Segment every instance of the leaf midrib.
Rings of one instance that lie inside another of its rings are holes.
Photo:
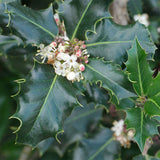
[[[87,64],[86,66],[92,70],[97,73],[104,78],[108,80],[112,83],[115,84],[115,85],[120,87],[121,88],[125,90],[126,90],[126,89],[120,86],[118,85],[120,84],[118,84],[114,81],[113,81],[109,78],[105,76],[98,71],[94,69],[94,68]],[[121,99],[120,96],[119,99]],[[103,84],[102,83],[102,85],[103,85]],[[108,87],[108,89],[109,89],[109,88]],[[117,95],[116,94],[116,96],[117,96]]]
[[[27,134],[28,136],[29,134],[32,130],[36,122],[40,116],[43,109],[44,108],[50,94],[54,86],[58,76],[56,74],[53,80],[50,88],[47,94],[43,104],[42,105],[42,106],[39,113],[36,118],[36,119],[33,124],[32,128],[30,130]]]
[[[15,12],[13,13],[24,19],[38,27],[43,30],[49,34],[54,38],[55,38],[55,35],[45,28],[38,24],[26,17],[22,15]],[[11,11],[10,13],[12,13]]]
[[[99,45],[111,44],[118,43],[132,43],[134,41],[107,41],[105,42],[100,42],[87,44],[86,43],[86,47],[89,47]]]
[[[67,124],[77,120],[85,117],[98,111],[98,110],[102,110],[102,108],[97,108],[99,109],[93,109],[89,111],[79,115],[71,119],[69,119],[68,122],[67,120],[65,124]]]
[[[73,41],[76,35],[78,29],[87,11],[89,7],[93,1],[94,0],[91,0],[88,4],[83,13],[82,14],[82,15],[78,23],[77,24],[77,25],[74,31],[72,36],[71,41]]]
[[[149,101],[153,103],[156,107],[160,109],[160,105],[157,104],[156,101],[150,98],[146,101]]]
[[[139,83],[141,91],[141,95],[139,96],[143,96],[144,94],[143,88],[142,85],[141,73],[140,69],[139,60],[139,56],[137,51],[137,56],[136,57],[137,63],[138,75]]]
[[[107,147],[113,140],[113,138],[110,138],[109,140],[105,142],[106,143],[102,145],[99,150],[94,153],[89,159],[90,160],[96,159],[94,158]]]
[[[143,126],[143,113],[141,109],[141,126],[140,137],[141,137],[140,140],[142,146],[143,144],[142,140],[143,128],[142,130]]]
[[[9,41],[5,41],[1,43],[0,44],[1,45],[7,44],[15,42],[17,42],[17,40],[11,40]]]

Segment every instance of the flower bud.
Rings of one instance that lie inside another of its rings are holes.
[[[79,57],[82,55],[81,49],[80,51],[79,49],[76,53],[76,56]]]
[[[52,45],[55,47],[57,46],[57,44],[54,40],[51,44]]]
[[[59,19],[57,18],[55,20],[57,24],[59,21]]]
[[[88,64],[90,62],[87,60],[85,60],[85,64]]]
[[[85,67],[82,63],[79,67],[82,72],[85,70]]]
[[[86,45],[83,44],[82,47],[84,49],[86,49]]]
[[[78,50],[79,48],[79,46],[75,46],[75,50]]]

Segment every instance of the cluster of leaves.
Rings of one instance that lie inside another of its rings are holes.
[[[62,159],[105,160],[126,159],[133,158],[134,160],[153,159],[159,159],[158,153],[156,158],[152,158],[158,150],[148,151],[150,155],[144,154],[147,146],[146,140],[154,136],[159,134],[157,127],[160,125],[160,84],[159,86],[160,77],[158,70],[152,79],[153,69],[157,69],[159,62],[158,56],[159,52],[154,43],[158,46],[159,44],[158,33],[151,31],[154,42],[151,39],[149,30],[143,25],[137,22],[127,26],[122,26],[114,23],[108,9],[113,0],[76,0],[54,1],[51,6],[46,3],[49,8],[40,10],[41,6],[34,8],[34,3],[26,4],[33,9],[22,5],[23,1],[15,0],[4,0],[0,2],[0,48],[1,60],[9,75],[13,74],[17,85],[13,84],[12,91],[17,102],[17,109],[15,114],[11,116],[12,120],[17,119],[20,124],[16,129],[16,143],[20,143],[32,146],[33,148],[37,147],[42,155],[41,160],[50,159],[54,159],[58,160]],[[73,83],[61,76],[56,75],[52,66],[46,64],[42,64],[35,59],[36,49],[32,44],[38,45],[42,43],[47,45],[53,41],[58,34],[58,27],[53,17],[55,11],[59,14],[61,21],[64,21],[67,34],[70,40],[77,38],[85,42],[90,57],[84,73],[85,80],[80,82]],[[118,142],[113,140],[113,133],[110,129],[114,120],[124,119],[128,129],[133,129],[135,132],[134,141],[129,149],[124,149]],[[0,117],[4,116],[2,125],[0,122],[0,138],[2,137],[8,124],[8,116],[10,108],[10,98],[8,98],[5,79],[0,84],[2,90],[0,94],[2,94],[0,101]],[[143,4],[152,4],[153,1],[149,0],[138,1],[133,0],[128,1],[128,8],[131,18],[135,14],[148,10],[148,8],[143,8]],[[152,16],[157,10],[157,4],[150,14]],[[12,82],[13,76],[11,78],[4,75],[3,77]],[[114,106],[117,111],[112,111]],[[156,28],[152,24],[150,28]],[[155,18],[158,27],[157,17]],[[4,67],[2,73],[5,73]]]

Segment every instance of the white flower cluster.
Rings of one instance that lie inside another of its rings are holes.
[[[38,47],[41,49],[36,52],[38,52],[36,55],[41,57],[43,64],[47,59],[47,63],[53,65],[55,72],[57,75],[61,75],[65,77],[69,80],[73,82],[75,81],[79,81],[82,79],[83,79],[82,73],[85,69],[85,65],[84,64],[88,63],[88,59],[89,55],[87,53],[86,47],[84,43],[84,41],[79,41],[76,39],[72,42],[69,41],[68,37],[56,37],[54,41],[50,44],[48,46],[44,46],[44,44],[42,44]]]
[[[145,14],[140,14],[134,15],[133,19],[136,21],[138,21],[142,24],[144,24],[147,28],[149,25],[149,18],[148,14],[144,13]]]
[[[114,121],[113,124],[114,126],[110,129],[114,132],[114,136],[113,134],[115,140],[119,141],[121,145],[127,148],[131,147],[130,146],[130,141],[133,140],[134,135],[134,131],[132,130],[126,131],[124,127],[124,122],[122,119],[119,121]]]

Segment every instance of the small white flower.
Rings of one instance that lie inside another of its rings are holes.
[[[58,49],[59,52],[63,52],[64,53],[66,49],[66,47],[61,44],[59,44]]]
[[[55,71],[57,75],[59,75],[66,76],[66,65],[65,64],[58,61],[55,61]]]
[[[140,15],[139,13],[138,15],[134,15],[134,17],[133,17],[135,21],[139,21],[140,23],[145,25],[147,28],[149,25],[149,20],[148,22],[149,17],[148,14],[142,14]]]
[[[73,64],[73,67],[75,71],[79,71],[79,68],[80,64],[76,62]]]
[[[79,70],[79,72],[76,72],[75,79],[78,81],[82,80],[83,78],[82,74]]]
[[[123,122],[122,118],[120,121],[114,121],[113,124],[114,125],[111,129],[114,133],[116,136],[120,136],[123,131],[124,120]]]
[[[46,47],[45,46],[44,44],[40,44],[39,46],[40,50],[42,50]]]
[[[67,61],[70,57],[68,54],[64,53],[59,53],[57,56],[57,60],[59,60],[62,61],[60,60]]]
[[[73,72],[69,72],[67,75],[67,78],[68,80],[73,81],[75,80],[76,76],[75,72],[71,71]]]
[[[41,59],[43,59],[42,63],[44,63],[46,59],[46,58],[50,57],[54,57],[55,55],[54,51],[55,53],[55,48],[54,48],[49,45],[45,47],[44,44],[40,44],[39,48],[41,49],[37,51],[39,52],[35,55],[40,55],[41,57]]]
[[[77,64],[76,59],[77,61],[77,59],[76,55],[73,55],[69,56],[69,57],[66,61],[69,65],[70,69],[72,66],[76,66]]]

